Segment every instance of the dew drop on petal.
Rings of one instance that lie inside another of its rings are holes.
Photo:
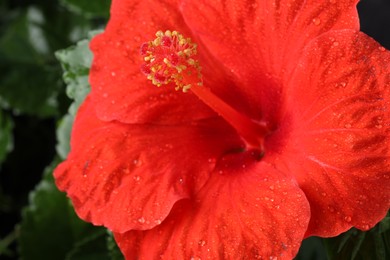
[[[205,246],[206,245],[206,241],[202,240],[201,240],[197,243],[201,246]]]
[[[352,220],[350,216],[346,216],[345,215],[344,220],[349,223],[350,221],[351,223],[351,219]]]
[[[387,50],[382,46],[381,47],[380,45],[379,50],[383,52]]]
[[[211,165],[212,164],[216,163],[216,159],[214,158],[209,158],[208,161]]]
[[[138,222],[142,224],[143,224],[147,221],[143,218],[145,217],[142,217],[138,219]]]
[[[321,20],[319,18],[315,18],[312,20],[314,24],[318,26],[319,24],[320,26]]]
[[[361,229],[365,231],[369,230],[370,229],[369,225],[365,224],[367,225],[363,225]]]

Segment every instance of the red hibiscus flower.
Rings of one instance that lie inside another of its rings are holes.
[[[74,126],[69,157],[55,171],[56,183],[61,190],[66,191],[80,217],[97,225],[103,225],[113,231],[120,248],[127,259],[290,259],[295,256],[303,238],[314,235],[324,237],[335,236],[353,227],[367,231],[385,216],[390,204],[389,124],[390,54],[372,39],[360,32],[355,0],[301,0],[223,1],[151,0],[145,1],[113,0],[110,21],[104,33],[94,38],[91,45],[94,56],[90,77],[92,92],[79,110]],[[175,83],[188,92],[175,91]]]

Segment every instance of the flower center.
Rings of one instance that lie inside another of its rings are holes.
[[[141,54],[146,62],[142,65],[141,70],[153,84],[159,87],[163,85],[175,84],[175,89],[187,92],[190,90],[202,101],[222,117],[232,126],[233,126],[244,141],[248,150],[254,149],[264,153],[264,137],[269,134],[270,130],[266,122],[261,122],[255,121],[240,113],[228,104],[218,97],[209,89],[203,85],[201,70],[199,63],[196,58],[197,54],[197,45],[192,42],[190,38],[185,38],[179,33],[175,31],[158,31],[156,34],[157,38],[155,40],[145,43],[141,47]]]

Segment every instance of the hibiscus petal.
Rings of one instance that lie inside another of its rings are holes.
[[[104,33],[97,36],[91,41],[91,48],[94,54],[94,58],[90,74],[90,80],[92,88],[91,97],[96,104],[97,116],[104,121],[116,120],[126,123],[156,123],[173,124],[206,118],[216,115],[191,92],[184,94],[180,91],[176,92],[172,86],[155,87],[140,70],[143,61],[140,52],[141,45],[154,39],[157,31],[177,30],[186,37],[192,37],[191,33],[186,26],[178,9],[178,4],[176,0],[165,1],[149,0],[145,1],[113,0],[111,10],[111,18]],[[199,51],[202,66],[211,76],[206,84],[213,85],[217,82],[227,82],[221,75],[223,73],[205,51]]]
[[[253,159],[236,155],[224,163],[237,164],[217,169],[207,184],[194,200],[184,200],[176,204],[168,218],[160,225],[149,231],[130,231],[124,234],[116,233],[115,238],[124,255],[129,259],[273,259],[292,259],[298,250],[310,217],[309,205],[301,190],[289,179],[269,165],[263,162],[250,164]],[[223,171],[222,176],[218,171]]]
[[[237,88],[238,95],[243,96],[247,103],[243,112],[255,119],[261,119],[277,123],[281,101],[278,97],[283,90],[284,79],[289,80],[292,73],[305,45],[318,36],[328,31],[342,28],[359,29],[359,24],[356,6],[357,0],[265,0],[249,1],[235,0],[193,1],[186,0],[183,5],[182,12],[187,24],[194,34],[200,37],[199,42],[203,43],[216,58],[233,74],[232,78]],[[231,90],[223,85],[214,85],[213,90],[235,107],[241,107],[241,99],[234,99],[227,96]],[[253,111],[258,114],[253,117]]]
[[[287,97],[285,122],[289,122],[285,127],[293,129],[284,151],[287,170],[294,174],[309,200],[312,212],[312,216],[307,235],[334,236],[354,226],[363,230],[369,229],[384,217],[390,206],[390,145],[389,141],[390,125],[389,100],[390,94],[390,53],[366,35],[348,30],[342,30],[323,35],[307,47],[306,54],[298,65],[295,76],[291,81]]]
[[[88,98],[79,111],[74,126],[71,145],[72,149],[67,160],[58,167],[55,172],[56,183],[60,190],[66,191],[72,200],[77,213],[82,218],[97,225],[103,225],[114,231],[123,232],[133,229],[150,229],[162,221],[169,213],[173,204],[178,200],[189,197],[203,186],[215,166],[215,158],[227,151],[240,146],[241,142],[233,130],[224,122],[219,119],[212,119],[179,126],[139,125],[131,125],[114,122],[104,122],[97,119],[94,110],[93,104]]]
[[[214,55],[223,61],[222,63],[235,71],[240,79],[244,79],[248,77],[253,78],[253,73],[262,68],[266,69],[262,73],[270,72],[277,75],[286,74],[282,70],[286,63],[295,63],[305,45],[313,39],[325,32],[336,29],[360,29],[356,7],[358,0],[286,0],[282,1],[270,0],[244,1],[240,0],[194,1],[186,0],[183,5],[182,10],[186,22],[193,32],[197,34]]]

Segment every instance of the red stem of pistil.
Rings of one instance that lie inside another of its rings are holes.
[[[265,136],[269,134],[270,130],[265,122],[256,122],[245,116],[246,115],[241,114],[229,105],[212,93],[210,90],[203,86],[198,86],[194,84],[191,88],[191,90],[195,95],[227,121],[230,125],[234,127],[238,133],[245,141],[248,149],[255,149],[264,152],[264,148],[263,145]]]

